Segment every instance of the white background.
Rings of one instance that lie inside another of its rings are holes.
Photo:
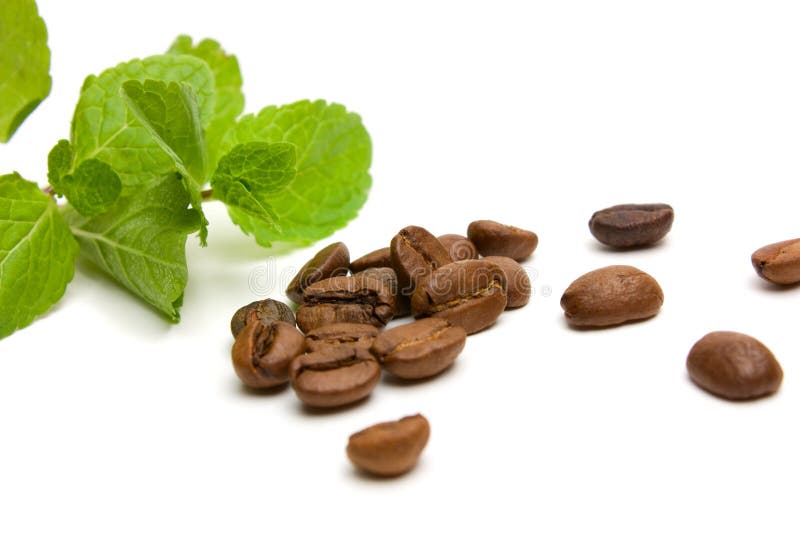
[[[209,204],[210,240],[205,250],[192,237],[187,247],[190,275],[180,324],[173,326],[94,269],[81,265],[63,300],[35,324],[0,342],[0,531],[7,532],[399,532],[428,530],[522,532],[797,532],[800,437],[797,432],[800,391],[798,288],[778,290],[757,279],[748,261],[753,249],[798,235],[798,179],[800,175],[800,8],[796,1],[544,2],[293,2],[140,0],[133,2],[39,0],[51,34],[53,92],[6,146],[0,146],[0,169],[45,183],[46,153],[67,130],[83,77],[125,60],[161,52],[178,33],[215,37],[240,58],[248,110],[309,97],[342,102],[361,114],[374,140],[373,189],[361,215],[345,229],[313,247],[274,257],[231,226],[222,207]],[[257,298],[283,296],[277,274],[267,292],[253,292],[249,280],[297,268],[324,244],[342,239],[355,257],[385,244],[406,224],[423,225],[435,233],[462,232],[478,218],[491,218],[537,231],[541,244],[526,267],[537,273],[531,305],[506,315],[490,331],[471,337],[453,369],[433,380],[408,386],[384,379],[366,403],[323,416],[305,411],[290,389],[258,395],[241,388],[231,368],[229,318],[235,308]],[[719,328],[751,333],[770,347],[783,365],[786,380],[777,396],[748,404],[721,401],[696,388],[685,375],[685,356],[697,338]],[[619,263],[633,264],[658,278],[667,296],[662,312],[650,321],[599,331],[571,331],[563,320],[558,298],[572,279],[594,268]],[[417,469],[401,479],[381,481],[358,475],[343,454],[348,435],[372,423],[420,411],[432,424],[432,437]],[[589,234],[586,223],[594,210],[622,202],[668,202],[676,209],[674,229],[660,247],[620,254],[603,248]]]

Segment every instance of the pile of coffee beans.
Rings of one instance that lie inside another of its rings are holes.
[[[536,233],[484,219],[469,224],[466,235],[447,234],[436,237],[420,226],[407,226],[394,235],[388,247],[380,248],[351,261],[349,251],[343,243],[329,244],[304,265],[285,290],[288,298],[297,304],[296,315],[286,304],[270,299],[254,302],[237,310],[231,321],[233,366],[242,383],[252,388],[270,388],[289,382],[303,404],[320,409],[344,406],[367,398],[378,384],[382,370],[404,381],[434,377],[451,366],[465,346],[467,336],[483,331],[495,323],[504,310],[525,306],[531,298],[531,281],[520,263],[531,255],[539,243]],[[650,275],[630,265],[612,265],[583,274],[568,286],[560,300],[567,324],[578,329],[611,327],[655,317],[665,300],[660,284]],[[692,346],[685,365],[692,380],[703,389],[724,399],[739,400],[759,398],[778,391],[783,377],[781,366],[767,347],[749,335],[733,332],[711,332]],[[430,425],[419,413],[393,422],[379,423],[350,436],[346,453],[354,465],[376,476],[396,476],[412,469],[429,439]],[[665,204],[621,204],[595,212],[588,223],[591,233],[603,244],[620,250],[653,246],[670,231],[674,218],[673,208]],[[800,283],[800,238],[765,246],[752,254],[752,264],[760,276],[779,285]],[[414,315],[415,321],[383,331],[393,318]]]
[[[467,235],[448,234],[437,237],[418,225],[403,228],[392,238],[389,247],[378,249],[352,261],[347,246],[337,242],[321,250],[301,268],[287,287],[286,296],[298,305],[295,313],[286,304],[270,299],[254,302],[237,310],[230,323],[235,341],[231,352],[235,373],[250,388],[271,388],[289,382],[300,400],[309,407],[323,409],[344,406],[367,398],[379,382],[382,370],[404,381],[434,377],[452,365],[465,346],[467,336],[489,328],[504,310],[525,306],[531,298],[531,282],[525,270],[518,262],[530,257],[539,242],[536,233],[484,219],[469,224]],[[374,474],[395,476],[412,468],[428,439],[429,427],[427,419],[419,415],[391,423],[381,423],[352,436],[346,452],[354,464]],[[417,320],[383,331],[392,319],[412,315]]]

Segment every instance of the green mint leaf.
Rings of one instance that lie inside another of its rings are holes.
[[[201,245],[206,246],[208,222],[202,210],[201,188],[207,182],[205,141],[196,98],[189,84],[172,82],[168,84],[159,80],[145,80],[144,82],[130,81],[123,83],[122,90],[123,99],[130,110],[158,144],[170,157],[179,171],[188,181],[185,185],[189,191],[192,206],[201,216],[200,239]]]
[[[84,255],[130,291],[146,301],[175,321],[179,319],[178,309],[188,277],[185,253],[186,236],[199,228],[199,217],[196,211],[186,208],[190,197],[179,176],[172,173],[145,184],[129,196],[119,199],[112,209],[97,217],[87,218],[74,211],[67,211],[67,219]]]
[[[222,154],[220,151],[222,140],[225,134],[235,123],[236,119],[244,111],[244,96],[242,92],[242,77],[236,56],[227,54],[218,42],[211,39],[204,39],[194,45],[191,37],[183,35],[178,37],[168,51],[172,54],[185,54],[194,56],[205,61],[211,69],[214,76],[216,95],[213,117],[206,128],[206,142],[208,153],[208,159],[211,169],[215,168],[218,161]]]
[[[71,140],[75,155],[73,165],[95,158],[108,164],[116,171],[122,182],[124,195],[144,184],[174,171],[175,165],[172,159],[159,145],[147,130],[128,109],[120,93],[123,83],[129,80],[137,80],[143,82],[148,79],[162,80],[166,82],[184,82],[191,86],[195,92],[203,126],[207,125],[213,115],[214,103],[214,84],[213,75],[205,61],[187,55],[160,55],[121,64],[104,72],[98,76],[89,76],[84,83],[73,120]]]
[[[26,181],[17,173],[0,176],[0,338],[7,336],[16,330],[26,326],[46,311],[63,296],[66,286],[74,276],[74,262],[78,247],[59,211],[53,198],[41,192],[36,184]]]
[[[122,185],[119,176],[109,165],[96,159],[90,159],[81,163],[74,172],[63,177],[60,181],[59,187],[60,191],[80,214],[87,216],[94,216],[106,212],[114,203],[121,194]]]
[[[47,45],[47,30],[43,19],[39,16],[35,0],[1,0],[0,5],[0,142],[7,142],[30,113],[49,95],[52,83],[49,73],[50,63],[50,51]]]
[[[288,143],[273,143],[253,142],[235,146],[230,153],[221,159],[211,182],[215,197],[227,204],[231,218],[247,234],[252,234],[262,227],[267,227],[279,232],[280,228],[276,223],[276,216],[270,205],[270,198],[285,188],[296,177],[296,151],[294,146]]]
[[[58,194],[62,194],[60,187],[61,179],[70,172],[74,155],[69,141],[61,139],[57,144],[50,152],[48,156],[48,179],[50,184]]]
[[[173,82],[168,83],[158,80],[145,80],[144,82],[130,81],[123,83],[122,90],[123,98],[131,112],[150,133],[158,144],[172,159],[181,173],[191,178],[199,187],[206,183],[205,144],[196,98],[190,86]]]
[[[371,143],[370,138],[358,115],[348,112],[342,105],[316,101],[301,101],[290,105],[266,108],[256,115],[246,115],[225,135],[222,151],[227,152],[236,145],[252,142],[287,142],[295,145],[297,153],[296,178],[281,191],[270,197],[270,205],[278,226],[249,221],[253,226],[252,232],[258,243],[267,246],[274,241],[307,243],[323,238],[344,225],[355,216],[365,201],[370,185]]]

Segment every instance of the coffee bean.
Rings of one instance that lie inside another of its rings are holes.
[[[368,350],[350,346],[340,345],[301,355],[294,359],[289,366],[289,377],[296,394],[301,401],[312,407],[334,407],[349,404],[367,397],[378,383],[381,371],[380,366]]]
[[[391,241],[390,250],[392,265],[398,276],[401,294],[411,296],[418,282],[429,275],[435,269],[452,261],[448,252],[437,238],[423,228],[415,226],[408,226],[400,231]]]
[[[594,270],[578,278],[567,288],[561,299],[561,306],[564,310],[568,323],[574,326],[608,326],[651,317],[657,314],[663,302],[663,292],[654,278],[634,267],[617,265]]]
[[[438,318],[426,318],[405,325],[399,326],[378,335],[371,348],[372,353],[388,372],[401,378],[414,379],[429,377],[440,373],[451,365],[464,347],[467,334],[463,328],[451,325],[448,321]]]
[[[494,263],[500,267],[504,272],[507,280],[507,300],[506,309],[518,308],[524,306],[529,302],[532,290],[530,278],[524,268],[514,260],[508,257],[502,256],[488,256],[483,259]]]
[[[399,292],[399,285],[396,272],[391,267],[377,267],[365,269],[356,273],[352,277],[358,277],[360,276],[373,278],[383,283],[390,289],[394,299],[394,317],[402,317],[410,314],[410,297],[404,295]]]
[[[456,234],[447,234],[437,237],[448,252],[452,260],[456,261],[468,259],[478,259],[479,255],[478,251],[474,244],[466,237]]]
[[[369,324],[381,328],[392,318],[394,301],[390,288],[378,280],[368,277],[349,277],[339,276],[320,281],[307,287],[304,293],[303,304],[297,309],[297,323],[302,331],[307,332],[324,325],[335,323],[354,323]]]
[[[343,276],[348,274],[349,260],[349,252],[344,243],[337,242],[322,249],[308,262],[303,266],[287,287],[286,294],[289,299],[297,303],[302,303],[305,288],[319,281],[336,276]]]
[[[613,206],[594,213],[589,222],[589,228],[594,237],[608,246],[620,248],[629,248],[650,245],[655,243],[661,239],[670,231],[674,217],[673,209],[668,204],[623,204]]]
[[[389,247],[385,247],[369,253],[351,262],[350,266],[350,270],[354,273],[360,272],[367,269],[372,268],[392,267],[390,251]]]
[[[463,260],[445,265],[432,272],[430,276],[423,281],[412,297],[412,311],[417,316],[432,316],[445,319],[455,326],[460,326],[470,334],[477,332],[493,324],[506,306],[506,278],[502,269],[494,263],[482,259],[478,260]]]
[[[232,334],[235,338],[249,320],[254,319],[258,320],[265,325],[275,321],[282,321],[295,326],[295,316],[291,309],[284,303],[271,299],[260,300],[253,302],[237,310],[233,316],[230,325]]]
[[[346,452],[351,462],[356,466],[374,475],[387,476],[396,476],[407,472],[413,468],[426,445],[430,434],[430,426],[425,416],[417,415],[405,417],[397,421],[376,424],[350,436]]]
[[[284,322],[276,321],[266,324],[254,320],[247,323],[239,333],[234,343],[232,351],[233,366],[238,377],[248,386],[255,388],[268,388],[283,384],[288,381],[288,373],[290,361],[303,352],[304,344],[304,337],[294,326]]]
[[[308,332],[305,339],[305,348],[306,352],[315,352],[331,346],[344,345],[360,348],[369,349],[379,332],[377,328],[368,324],[344,323],[333,323],[316,328]]]
[[[776,243],[760,248],[752,254],[751,260],[754,267],[759,276],[773,283],[787,285],[800,282],[800,238]]]
[[[468,238],[474,243],[481,255],[486,256],[506,256],[518,261],[522,261],[531,255],[538,245],[538,236],[533,232],[515,227],[506,225],[490,220],[481,220],[470,223],[468,230]]]
[[[690,350],[686,363],[687,369],[692,380],[702,388],[725,399],[742,400],[762,397],[776,392],[781,385],[783,373],[780,365],[770,350],[756,339],[744,334],[733,332],[718,331],[708,334],[699,340]]]

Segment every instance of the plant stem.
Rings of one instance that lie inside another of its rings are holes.
[[[204,201],[214,200],[213,193],[213,189],[206,189],[208,190],[203,190],[201,193],[201,199]]]
[[[42,192],[51,196],[55,197],[55,192],[52,186],[50,185],[47,186],[43,188],[42,187]]]

